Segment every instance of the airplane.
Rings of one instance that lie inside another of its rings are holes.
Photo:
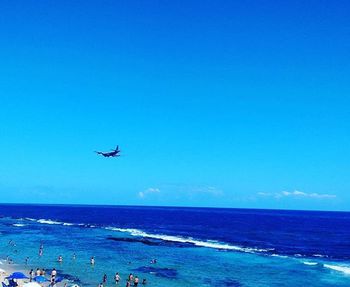
[[[107,152],[95,151],[96,153],[105,157],[117,157],[121,155],[119,154],[121,150],[119,150],[119,146],[117,145],[116,149],[111,151],[112,152]]]

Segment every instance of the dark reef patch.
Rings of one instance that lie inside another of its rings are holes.
[[[141,243],[150,246],[162,246],[177,247],[182,248],[187,247],[191,247],[194,245],[190,243],[188,243],[176,242],[172,241],[144,238],[140,237],[136,237],[132,238],[128,237],[107,237],[108,240],[110,240],[118,242],[137,243]]]
[[[142,266],[132,270],[135,272],[139,272],[148,274],[152,274],[158,277],[160,277],[170,279],[176,279],[178,275],[178,274],[177,270],[170,268],[160,268],[148,266]]]

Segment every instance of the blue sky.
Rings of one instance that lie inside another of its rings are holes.
[[[349,75],[350,23],[349,19],[350,5],[348,1],[187,1],[24,1],[1,1],[0,37],[0,188],[2,202],[168,205],[339,210],[349,210],[350,202],[350,96]],[[117,159],[105,159],[94,154],[93,150],[108,150],[120,144],[123,156]]]

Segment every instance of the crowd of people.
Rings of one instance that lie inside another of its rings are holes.
[[[147,284],[147,280],[144,278],[140,281],[139,277],[131,273],[130,273],[126,279],[126,287],[137,286],[140,284],[145,285]],[[47,274],[46,270],[43,268],[38,268],[35,270],[31,268],[28,274],[30,282],[35,281],[36,277],[39,276],[45,277],[43,280],[45,280]],[[51,271],[49,281],[47,278],[46,280],[50,282],[50,287],[55,287],[57,282],[61,282],[62,278],[58,280],[57,271],[54,267]],[[114,276],[114,280],[112,280],[116,285],[120,285],[122,281],[120,274],[117,271]],[[107,274],[103,274],[102,281],[97,287],[106,287],[108,280]],[[39,251],[38,253],[40,257],[43,256],[44,248],[43,244],[40,244]],[[63,256],[59,255],[57,258],[57,262],[61,264],[63,263]],[[95,258],[93,255],[90,259],[90,265],[93,266],[95,265]],[[12,260],[8,255],[7,260],[8,264],[12,264]],[[29,257],[25,257],[25,265],[28,265],[29,261]],[[157,263],[156,259],[152,259],[150,263],[153,264]],[[15,246],[15,243],[11,240],[9,243],[9,245]],[[77,255],[75,253],[72,255],[72,259],[75,260]],[[64,287],[68,286],[65,282]],[[131,264],[131,262],[128,263]],[[42,283],[44,282],[39,282]]]
[[[127,279],[126,283],[126,287],[137,286],[140,282],[138,276],[135,276],[131,273],[130,273]],[[99,287],[104,287],[107,283],[107,276],[108,275],[104,274],[102,281],[98,286]],[[119,285],[121,278],[118,272],[114,275],[114,278],[115,284]],[[141,283],[142,285],[146,285],[147,284],[147,280],[144,278]]]

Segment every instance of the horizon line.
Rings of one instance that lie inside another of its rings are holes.
[[[325,212],[350,213],[350,210],[321,210],[313,209],[315,210],[309,209],[310,210],[302,209],[287,209],[279,208],[281,209],[275,208],[263,208],[241,207],[224,207],[202,206],[187,206],[165,205],[143,205],[113,204],[91,204],[59,203],[14,203],[16,202],[6,203],[0,202],[0,206],[9,205],[17,205],[40,206],[59,206],[82,207],[126,207],[149,208],[172,208],[195,209],[229,209],[244,210],[279,211],[283,211],[316,212]]]

